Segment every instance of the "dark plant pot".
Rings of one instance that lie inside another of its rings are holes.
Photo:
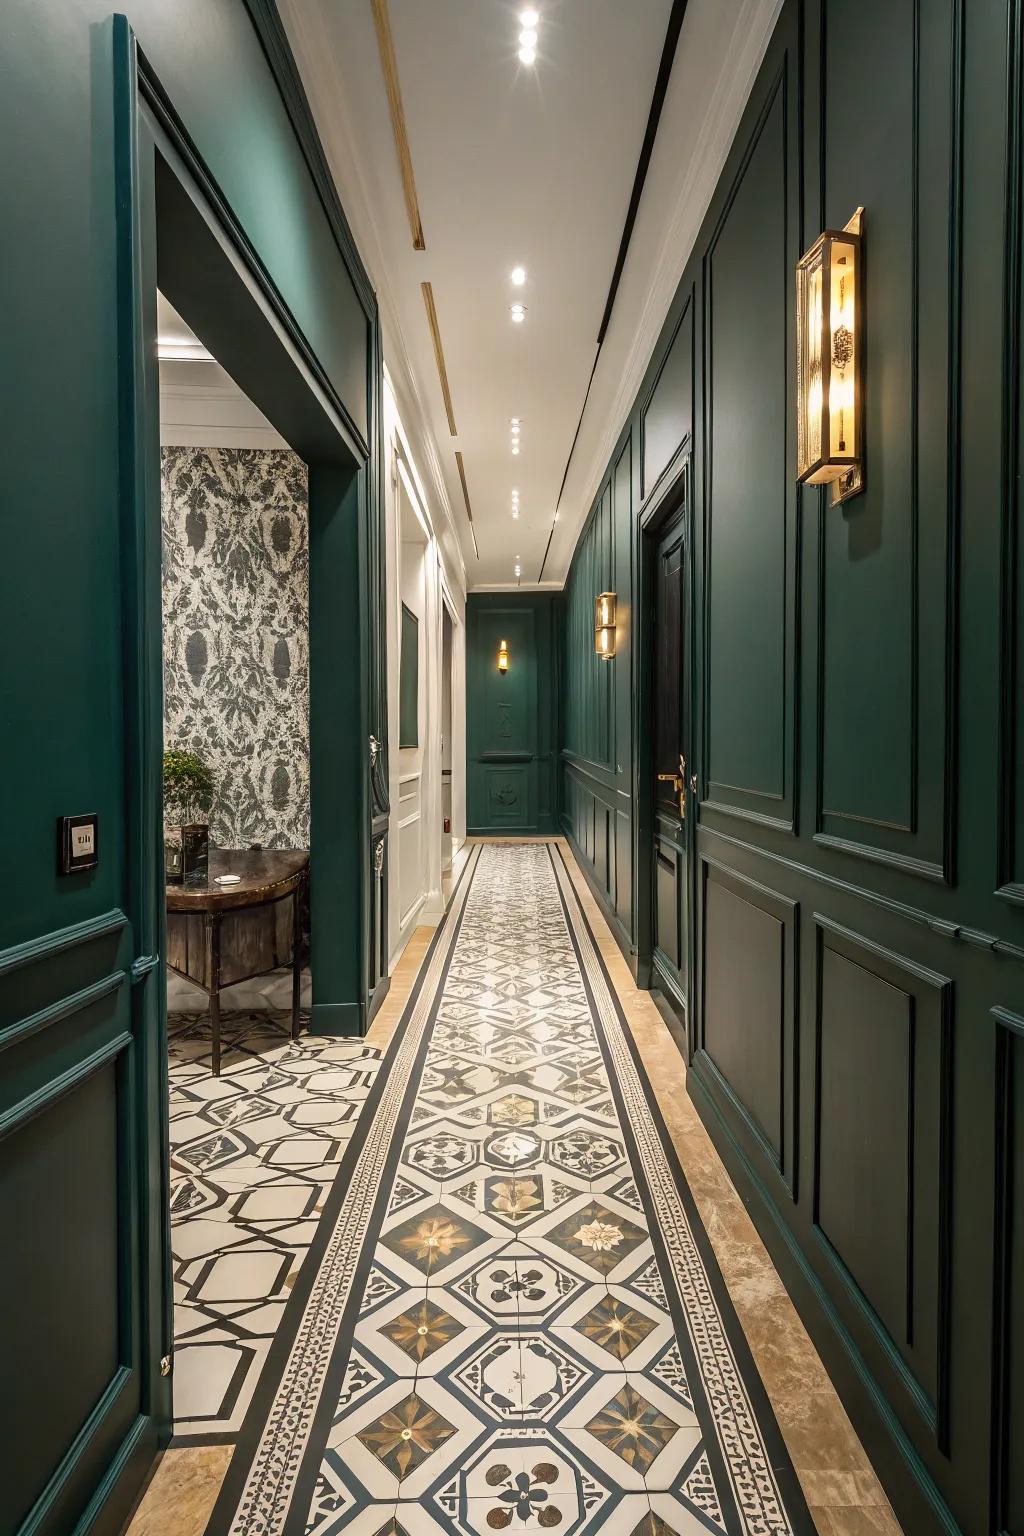
[[[190,884],[205,884],[208,878],[209,866],[209,826],[205,824],[191,824],[181,827],[182,843],[182,865],[184,882]]]
[[[165,876],[167,883],[180,883],[183,879],[183,850],[182,827],[165,827],[164,834],[165,864]]]

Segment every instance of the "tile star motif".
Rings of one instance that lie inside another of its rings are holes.
[[[381,1243],[427,1275],[435,1273],[482,1239],[485,1234],[473,1224],[451,1214],[445,1206],[436,1204],[422,1213],[409,1219],[382,1236]]]
[[[523,1095],[511,1093],[493,1102],[488,1108],[488,1119],[492,1125],[519,1128],[535,1125],[537,1118],[537,1105],[534,1100]]]
[[[587,1337],[600,1345],[619,1361],[624,1361],[656,1326],[653,1320],[607,1293],[575,1326]]]
[[[431,1300],[424,1298],[407,1311],[381,1327],[380,1332],[406,1354],[420,1362],[464,1331],[464,1326]]]
[[[590,1201],[579,1211],[568,1217],[545,1235],[573,1258],[579,1259],[606,1275],[646,1240],[647,1234],[631,1221],[596,1201]]]
[[[455,1433],[455,1428],[438,1412],[413,1393],[358,1434],[356,1438],[400,1481],[420,1465]]]
[[[663,1519],[650,1509],[641,1519],[629,1536],[676,1536]]]
[[[485,1209],[512,1225],[516,1226],[540,1214],[544,1209],[543,1183],[539,1177],[526,1175],[510,1175],[506,1178],[496,1178],[485,1181]]]
[[[586,1429],[630,1466],[644,1474],[679,1428],[630,1385],[626,1383],[598,1414],[587,1423]]]

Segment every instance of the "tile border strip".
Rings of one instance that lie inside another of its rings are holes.
[[[567,920],[606,1053],[613,1092],[619,1099],[624,1130],[632,1136],[656,1214],[655,1226],[662,1236],[702,1389],[713,1404],[712,1425],[744,1529],[748,1536],[789,1536],[795,1529],[813,1532],[815,1528],[781,1433],[732,1304],[660,1110],[639,1069],[638,1052],[562,850],[554,858],[554,846],[548,848]],[[784,1499],[775,1470],[782,1470],[790,1487]]]

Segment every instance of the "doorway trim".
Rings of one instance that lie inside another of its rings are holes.
[[[664,981],[655,963],[653,902],[654,880],[653,849],[654,823],[653,754],[654,695],[652,674],[654,659],[654,572],[656,544],[664,527],[683,509],[689,619],[684,674],[688,736],[685,746],[686,763],[693,764],[694,647],[693,642],[695,604],[693,544],[694,513],[692,448],[687,437],[670,474],[666,474],[637,519],[635,556],[636,588],[634,597],[635,625],[632,732],[636,747],[633,765],[633,799],[636,808],[634,842],[634,886],[636,905],[637,986],[649,988]],[[691,816],[686,875],[688,900],[685,940],[687,956],[685,1008],[687,1020],[688,1057],[692,1055],[695,843],[697,794],[688,794]]]
[[[123,600],[122,649],[124,672],[126,909],[133,937],[132,1016],[139,1110],[138,1188],[141,1277],[141,1414],[155,1424],[157,1448],[167,1445],[172,1422],[173,1321],[171,1279],[162,773],[163,727],[159,387],[156,352],[158,158],[238,277],[238,295],[246,294],[292,367],[291,403],[301,400],[314,452],[293,444],[309,464],[311,538],[314,513],[314,470],[320,471],[322,504],[343,508],[357,586],[368,597],[358,612],[358,643],[348,660],[357,674],[358,713],[368,750],[346,761],[350,782],[344,785],[360,816],[351,835],[354,878],[349,901],[353,930],[360,934],[353,1002],[327,1006],[331,1027],[356,1034],[365,1028],[388,985],[373,963],[379,884],[371,866],[374,827],[379,824],[381,792],[371,778],[370,737],[387,749],[381,714],[382,622],[378,473],[374,451],[380,429],[380,337],[376,306],[364,276],[353,284],[367,318],[367,434],[360,431],[210,172],[123,16],[112,22],[117,265],[119,508]],[[103,1501],[126,1470],[114,1466],[95,1498]],[[339,256],[350,267],[340,239]]]

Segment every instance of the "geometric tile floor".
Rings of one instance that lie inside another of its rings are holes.
[[[280,1322],[208,1530],[218,1536],[483,1536],[500,1530],[612,1536],[699,1536],[711,1532],[766,1536],[813,1529],[784,1446],[660,1116],[643,1080],[623,1019],[561,855],[540,844],[475,848],[370,1092]],[[261,1250],[268,1282],[279,1284],[271,1256]]]
[[[304,1034],[294,1043],[288,1037],[289,1014],[225,1017],[225,1066],[220,1078],[211,1075],[209,1019],[204,1015],[172,1015],[169,1019],[171,1202],[175,1345],[174,1374],[175,1433],[185,1444],[232,1440],[240,1426],[285,1307],[379,1063],[379,1053],[357,1040],[325,1039]]]

